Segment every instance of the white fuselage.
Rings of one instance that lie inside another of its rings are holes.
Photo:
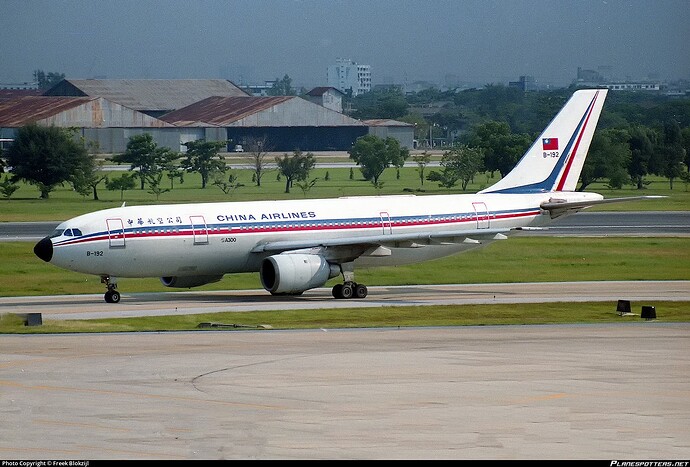
[[[538,206],[553,197],[554,193],[540,194],[484,194],[417,196],[412,195],[359,197],[310,200],[260,201],[122,207],[104,210],[80,216],[60,224],[57,229],[64,234],[53,238],[53,264],[74,271],[105,276],[130,277],[145,277],[211,275],[259,271],[262,259],[271,253],[251,253],[259,244],[283,241],[365,237],[417,232],[426,233],[465,230],[481,231],[546,225],[552,218]],[[416,247],[391,248],[392,254],[385,256],[361,256],[354,263],[358,265],[395,265],[422,261],[452,254],[478,245],[471,242],[451,242],[447,244],[432,244]],[[598,195],[583,193],[558,193],[573,200]]]

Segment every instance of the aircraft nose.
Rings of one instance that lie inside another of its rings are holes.
[[[34,248],[34,254],[41,259],[46,262],[50,262],[52,258],[53,254],[53,245],[50,237],[45,237],[36,244]]]

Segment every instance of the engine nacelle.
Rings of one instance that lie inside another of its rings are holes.
[[[223,275],[217,275],[207,276],[201,275],[203,276],[175,276],[161,277],[160,280],[164,286],[174,288],[189,288],[196,287],[211,283],[217,282],[222,279]]]
[[[263,260],[260,271],[260,276],[263,287],[273,294],[298,294],[310,289],[322,286],[331,278],[338,276],[340,272],[339,267],[331,264],[322,256],[311,254],[281,254],[268,257]]]

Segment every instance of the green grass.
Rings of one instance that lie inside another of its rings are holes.
[[[458,187],[448,190],[426,180],[422,186],[416,167],[401,168],[399,180],[395,168],[386,169],[382,175],[383,187],[379,192],[368,182],[363,179],[358,168],[354,168],[354,179],[349,178],[350,169],[346,168],[314,169],[309,177],[318,179],[316,185],[306,194],[295,185],[289,194],[284,193],[285,182],[276,179],[277,171],[269,171],[262,179],[261,188],[252,183],[252,173],[248,170],[231,170],[244,186],[227,195],[211,184],[202,190],[199,176],[195,174],[186,174],[184,183],[175,182],[174,189],[161,195],[158,199],[146,190],[137,189],[125,191],[123,199],[129,205],[168,203],[233,201],[316,198],[329,198],[341,196],[382,195],[413,193],[420,195],[458,193],[463,193]],[[59,221],[89,212],[121,205],[120,193],[106,190],[103,184],[99,185],[99,201],[94,201],[91,196],[84,198],[67,187],[60,187],[52,192],[49,200],[38,200],[39,193],[35,186],[23,184],[10,199],[0,199],[0,222]],[[606,197],[623,197],[645,195],[662,195],[668,198],[602,205],[595,210],[653,211],[657,210],[682,211],[690,210],[690,192],[684,184],[676,181],[674,189],[670,190],[667,180],[652,177],[646,190],[637,190],[627,187],[621,190],[611,190],[600,184],[591,185],[587,190],[600,193]],[[466,193],[473,193],[489,186],[498,180],[482,173],[468,187]],[[110,172],[110,176],[118,177],[121,172]],[[434,169],[427,167],[425,174]],[[330,179],[325,180],[327,171]]]
[[[4,333],[125,332],[151,332],[200,330],[199,323],[219,323],[227,325],[226,330],[267,329],[323,329],[348,328],[405,327],[556,324],[577,323],[645,323],[639,316],[639,310],[632,309],[635,315],[620,316],[616,311],[616,303],[596,302],[592,303],[564,303],[500,305],[424,306],[371,308],[265,311],[257,312],[200,314],[153,317],[61,321],[44,319],[42,326],[25,326],[22,318],[15,315],[0,316],[0,333]],[[662,301],[654,303],[658,322],[690,322],[690,302],[671,302]],[[220,328],[201,328],[211,330]]]
[[[690,280],[690,241],[686,238],[641,238],[619,237],[588,238],[526,237],[515,236],[503,241],[495,242],[485,247],[448,257],[416,264],[392,267],[361,268],[356,271],[358,282],[370,285],[400,285],[454,283],[543,282],[611,280]],[[0,270],[0,296],[42,295],[100,293],[106,291],[98,277],[63,270],[43,262],[33,255],[33,243],[19,242],[1,242],[0,257],[4,264]],[[260,280],[257,273],[228,274],[220,282],[200,287],[195,290],[236,290],[261,288]],[[141,279],[121,278],[117,284],[123,293],[168,291],[157,278]],[[327,285],[333,285],[342,279],[334,278]]]

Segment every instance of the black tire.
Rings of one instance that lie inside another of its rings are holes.
[[[343,298],[342,293],[342,288],[343,284],[336,284],[332,289],[332,293],[333,297],[337,299],[341,299]]]
[[[352,284],[350,283],[346,283],[342,285],[342,287],[341,294],[343,299],[349,299],[353,297],[354,292],[354,288]]]
[[[107,291],[104,296],[106,302],[109,303],[117,303],[119,302],[121,297],[119,292],[115,291]]]
[[[366,297],[368,293],[367,287],[365,285],[361,284],[357,284],[354,291],[354,296],[357,298],[362,299]]]

